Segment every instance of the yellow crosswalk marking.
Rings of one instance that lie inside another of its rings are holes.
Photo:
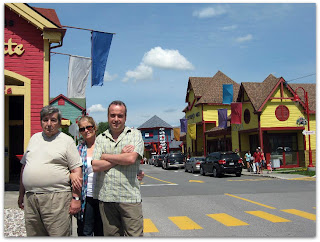
[[[191,230],[204,229],[192,220],[186,216],[176,216],[174,217],[168,217],[170,220],[182,230]]]
[[[207,216],[208,216],[227,226],[242,226],[249,225],[249,224],[245,222],[231,216],[225,213],[220,213],[218,214],[207,214]]]
[[[274,223],[285,222],[291,222],[291,221],[280,217],[263,211],[246,211],[246,213],[248,213],[252,215],[256,216],[269,221]]]
[[[292,214],[305,218],[311,220],[315,221],[316,219],[316,215],[314,214],[309,213],[302,211],[294,209],[283,209],[285,210],[281,210],[281,211]]]
[[[204,183],[204,181],[198,180],[189,180],[189,182],[203,183]]]
[[[155,225],[154,224],[151,220],[152,219],[144,219],[144,227],[143,231],[144,233],[148,233],[159,232]]]

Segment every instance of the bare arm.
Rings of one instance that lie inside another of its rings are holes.
[[[24,209],[24,198],[25,190],[24,186],[22,182],[22,178],[23,172],[25,165],[22,165],[20,173],[20,182],[19,191],[18,204],[19,208]]]
[[[134,152],[129,152],[131,153],[112,154],[102,154],[101,156],[101,160],[106,160],[112,163],[118,164],[121,165],[131,165],[135,163],[139,155],[138,153]]]
[[[71,214],[75,214],[79,212],[81,208],[81,200],[78,200],[72,199],[70,204],[69,213]],[[81,167],[74,168],[76,169],[71,170],[71,173],[75,173],[78,177],[82,177],[82,171]],[[75,189],[77,188],[73,189],[72,190],[72,196],[75,197],[81,197],[81,189]]]

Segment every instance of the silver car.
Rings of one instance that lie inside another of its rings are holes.
[[[200,165],[201,161],[204,161],[205,159],[206,158],[202,156],[200,157],[192,157],[188,160],[186,161],[185,168],[185,172],[189,172],[189,171],[193,173],[201,171],[200,170]]]

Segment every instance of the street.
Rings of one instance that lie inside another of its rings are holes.
[[[248,237],[316,237],[316,180],[285,180],[267,177],[226,175],[221,178],[216,178],[197,174],[187,173],[183,169],[175,170],[167,170],[151,165],[144,164],[139,167],[146,173],[141,185],[143,201],[144,229],[144,237],[218,237],[222,238],[235,237],[241,238]]]

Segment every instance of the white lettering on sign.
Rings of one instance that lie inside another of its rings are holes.
[[[10,38],[7,43],[5,41],[4,45],[5,47],[4,52],[5,56],[7,54],[11,55],[15,54],[19,55],[19,56],[23,54],[25,50],[23,48],[23,44],[13,43],[12,42],[12,38]],[[7,45],[7,50],[6,48]]]
[[[311,135],[315,134],[315,131],[309,131],[303,130],[302,134],[305,135]]]

